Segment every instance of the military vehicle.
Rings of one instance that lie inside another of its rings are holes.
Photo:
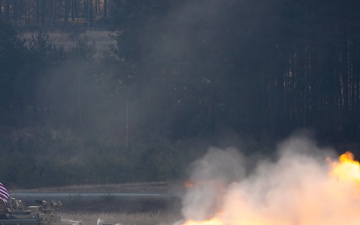
[[[34,202],[37,205],[25,207],[20,199],[11,198],[9,202],[9,208],[0,213],[0,225],[82,225],[82,221],[76,221],[64,219],[54,213],[54,211],[62,206],[61,201],[54,201],[38,200]]]

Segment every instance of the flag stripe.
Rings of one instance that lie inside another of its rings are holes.
[[[5,204],[7,201],[8,200],[2,197],[0,197],[0,201],[1,199]]]
[[[6,204],[8,200],[9,196],[9,193],[6,187],[0,182],[0,200],[1,200]]]
[[[8,194],[8,192],[6,188],[0,185],[0,192],[5,193],[3,194]]]
[[[6,196],[9,196],[8,191],[5,189],[1,187],[0,188],[0,193]]]

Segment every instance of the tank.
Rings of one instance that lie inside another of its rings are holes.
[[[35,205],[29,206],[25,208],[21,200],[11,198],[9,202],[9,208],[0,213],[0,224],[3,225],[82,225],[82,221],[75,221],[71,220],[63,219],[59,216],[55,214],[55,210],[61,207],[62,205],[61,201],[54,201],[39,200],[35,201]]]

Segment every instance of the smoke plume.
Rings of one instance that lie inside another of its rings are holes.
[[[224,224],[272,224],[276,225],[305,224],[317,224],[336,225],[344,223],[349,224],[358,224],[360,219],[359,182],[345,181],[331,175],[331,169],[334,162],[335,150],[319,148],[316,143],[307,138],[299,137],[292,137],[279,145],[275,157],[271,159],[267,158],[250,162],[233,149],[224,150],[211,148],[205,156],[194,163],[192,167],[194,172],[191,178],[191,184],[183,202],[183,215],[186,221],[184,224],[198,225],[213,224],[217,225]],[[257,166],[248,166],[253,163]]]

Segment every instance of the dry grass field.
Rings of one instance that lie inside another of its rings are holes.
[[[77,185],[61,187],[52,187],[32,189],[17,189],[12,191],[31,192],[87,192],[121,192],[125,193],[130,192],[135,192],[139,193],[143,192],[160,193],[165,193],[172,189],[180,185],[173,183],[165,182],[165,181],[163,182],[155,182],[135,183],[113,184],[86,185]]]

